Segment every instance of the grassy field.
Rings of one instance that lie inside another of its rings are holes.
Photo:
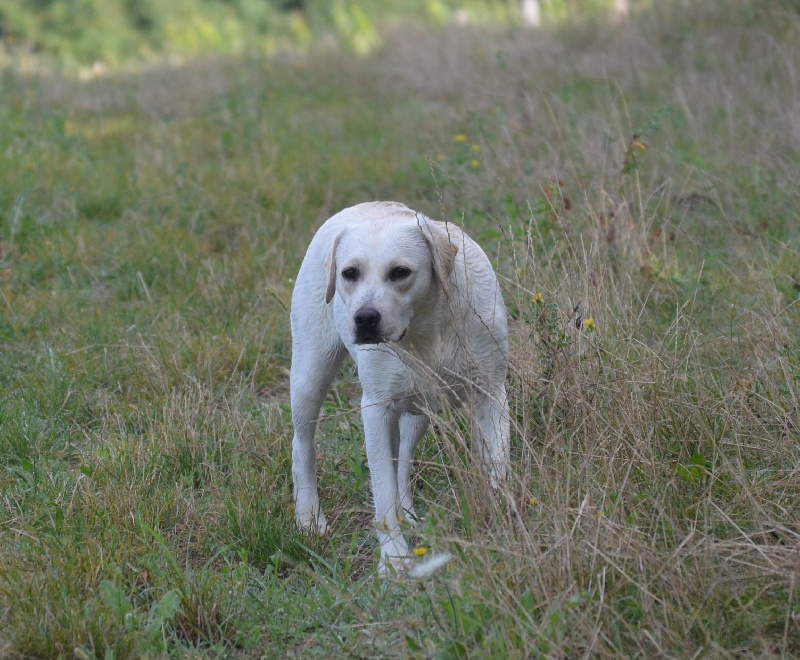
[[[267,656],[554,657],[605,656],[795,656],[800,654],[800,104],[800,17],[795,10],[730,9],[642,16],[621,27],[573,26],[557,32],[386,27],[383,48],[365,60],[334,52],[272,59],[212,59],[81,81],[50,75],[0,74],[0,653],[5,657]],[[334,531],[325,538],[304,537],[293,526],[290,463],[288,304],[294,275],[315,227],[343,206],[370,199],[394,199],[461,225],[483,245],[499,271],[511,319],[512,480],[499,494],[485,486],[457,409],[442,415],[421,447],[416,499],[425,521],[412,537],[416,546],[452,553],[452,561],[429,579],[379,579],[355,374],[348,368],[325,405],[320,446],[321,497]]]

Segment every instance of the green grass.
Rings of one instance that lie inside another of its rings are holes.
[[[740,10],[698,15],[645,15],[615,28],[579,26],[541,33],[484,28],[386,29],[383,49],[364,60],[337,53],[274,59],[214,59],[86,80],[5,72],[0,80],[0,489],[0,654],[13,657],[284,656],[528,657],[533,656],[790,656],[800,654],[800,507],[798,389],[800,385],[800,110],[800,19],[796,12]],[[326,404],[319,442],[321,497],[334,531],[325,538],[306,537],[294,529],[291,503],[288,306],[294,274],[316,226],[343,206],[370,199],[394,199],[459,224],[483,244],[499,271],[511,318],[512,354],[509,382],[513,422],[513,478],[501,494],[490,492],[476,466],[460,411],[446,411],[423,443],[417,487],[418,510],[427,515],[413,542],[454,556],[449,565],[426,581],[379,580],[355,374],[347,369]]]

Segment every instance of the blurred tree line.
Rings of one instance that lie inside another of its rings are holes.
[[[437,23],[466,22],[525,23],[525,4],[539,12],[544,22],[619,10],[619,0],[476,0],[0,0],[0,55],[31,54],[69,66],[84,66],[98,62],[106,66],[114,66],[127,61],[145,61],[167,56],[188,56],[202,53],[254,51],[267,52],[295,48],[305,49],[324,39],[334,39],[358,52],[367,53],[380,42],[375,23],[400,18]],[[626,9],[652,5],[657,0],[623,0]],[[799,0],[776,0],[793,3]]]
[[[205,52],[225,52],[260,45],[265,48],[278,47],[283,42],[302,42],[308,29],[306,17],[295,17],[295,13],[308,10],[302,0],[117,0],[0,0],[0,38],[6,51],[24,50],[47,54],[67,64],[100,61],[111,65],[133,58],[150,58],[166,54],[184,55]]]

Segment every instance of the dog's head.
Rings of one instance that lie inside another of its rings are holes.
[[[399,342],[405,337],[414,316],[422,311],[431,309],[449,295],[449,280],[453,270],[458,247],[451,242],[446,224],[432,221],[419,213],[414,220],[406,221],[365,223],[351,226],[343,230],[334,241],[327,260],[328,278],[325,303],[330,303],[337,291],[347,308],[352,341],[357,344],[373,344],[391,341]]]

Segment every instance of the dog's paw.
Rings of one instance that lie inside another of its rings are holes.
[[[379,575],[385,577],[389,577],[396,574],[404,574],[413,562],[412,555],[405,539],[397,528],[389,533],[381,532],[379,528],[378,534],[381,547],[380,558],[378,569]]]
[[[320,535],[328,533],[329,528],[325,514],[320,511],[315,512],[306,510],[304,511],[297,511],[295,517],[298,528],[307,533]]]
[[[390,577],[407,573],[412,565],[412,558],[405,556],[390,556],[382,555],[379,562],[378,571],[379,575],[383,577]]]

